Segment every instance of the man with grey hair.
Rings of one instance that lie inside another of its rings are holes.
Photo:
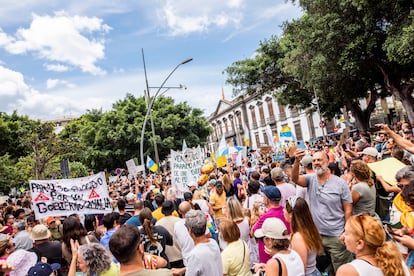
[[[26,224],[23,219],[23,221],[16,221],[13,225],[13,230],[15,234],[13,240],[15,244],[15,250],[20,249],[28,250],[32,248],[33,246],[33,242],[29,235],[29,234],[26,230]]]
[[[390,223],[395,226],[400,226],[401,224],[403,225],[408,221],[405,219],[401,220],[401,216],[402,214],[401,210],[403,210],[405,206],[405,204],[402,198],[402,191],[395,196],[395,197],[393,201],[390,213]],[[402,190],[404,190],[404,187],[408,186],[409,183],[414,180],[414,166],[405,166],[396,173],[395,177],[398,183],[398,187]]]
[[[220,250],[216,241],[210,238],[205,235],[207,222],[205,214],[199,210],[190,210],[185,217],[185,224],[191,237],[194,242],[194,247],[189,256],[185,276],[199,275],[220,276],[223,275],[221,254],[220,256]]]

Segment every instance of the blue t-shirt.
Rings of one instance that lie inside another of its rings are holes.
[[[140,227],[139,215],[135,215],[133,216],[126,221],[125,224],[128,224],[133,225],[138,227],[139,225]]]
[[[322,184],[319,183],[316,174],[305,174],[308,189],[309,201],[309,207],[316,226],[322,235],[339,237],[343,233],[345,225],[345,216],[343,207],[343,203],[352,203],[352,198],[350,190],[346,182],[342,179],[332,174],[331,177]]]

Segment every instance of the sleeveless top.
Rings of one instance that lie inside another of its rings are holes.
[[[316,252],[309,250],[308,249],[307,259],[307,263],[306,272],[305,270],[306,275],[310,274],[314,272],[316,268],[316,259],[317,255]]]
[[[284,262],[286,266],[288,276],[303,276],[305,275],[304,270],[304,266],[302,261],[301,258],[297,252],[291,249],[289,254],[285,254],[277,253],[272,257],[274,258],[278,258]],[[374,275],[369,275],[372,276]]]
[[[358,273],[359,275],[382,276],[384,275],[380,268],[376,267],[372,265],[366,261],[359,259],[355,259],[349,264],[353,266]]]

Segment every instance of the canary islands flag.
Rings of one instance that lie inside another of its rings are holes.
[[[147,169],[148,169],[152,172],[156,172],[158,169],[158,165],[148,156],[147,155],[147,160],[146,165]]]

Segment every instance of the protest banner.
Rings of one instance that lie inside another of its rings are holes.
[[[183,198],[184,192],[188,192],[188,185],[192,182],[196,182],[199,177],[201,173],[201,167],[203,166],[203,162],[204,156],[200,147],[195,148],[197,149],[189,149],[187,148],[185,152],[178,152],[171,149],[171,158],[170,162],[172,179],[171,177],[172,186],[177,190],[177,198]],[[191,156],[191,158],[188,157]]]
[[[137,167],[134,161],[134,159],[129,159],[131,160],[126,161],[126,165],[129,173],[130,174],[134,177],[136,178],[138,173]]]
[[[36,219],[40,219],[52,216],[67,216],[71,214],[97,214],[112,213],[112,208],[110,198],[109,199],[107,185],[104,173],[100,173],[87,177],[67,179],[47,180],[30,180],[29,183],[31,193],[33,208]]]

